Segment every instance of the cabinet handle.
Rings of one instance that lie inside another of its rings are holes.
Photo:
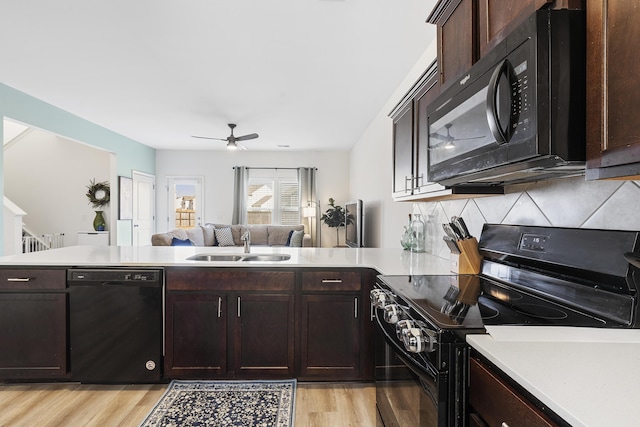
[[[506,422],[502,422],[501,425],[501,427],[509,427],[509,426]]]
[[[409,176],[405,176],[405,190],[404,188],[405,193],[409,191],[409,189],[407,185],[408,182],[412,182],[414,179],[413,175]],[[413,184],[409,184],[411,185],[412,188],[413,186]]]
[[[355,297],[354,300],[354,318],[357,319],[358,317],[358,297]]]
[[[239,295],[237,298],[237,317],[240,318],[241,316],[241,298]]]
[[[28,282],[32,279],[28,277],[26,278],[7,278],[7,281],[10,282]]]
[[[418,189],[423,185],[424,179],[424,174],[420,174],[420,176],[415,178],[415,188]]]
[[[342,279],[324,279],[323,278],[322,283],[342,283]]]
[[[370,321],[372,321],[373,322],[375,318],[375,306],[372,304],[370,304]]]
[[[218,318],[220,318],[222,313],[222,299],[220,296],[218,299]]]

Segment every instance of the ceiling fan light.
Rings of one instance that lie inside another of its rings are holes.
[[[228,142],[227,145],[227,149],[230,150],[237,150],[238,148],[237,144],[234,142]]]

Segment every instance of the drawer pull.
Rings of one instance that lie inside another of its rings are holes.
[[[322,283],[342,283],[342,280],[340,279],[324,279],[323,278]]]
[[[354,299],[354,318],[357,319],[358,317],[358,299],[356,296]]]
[[[218,318],[220,318],[222,313],[222,297],[218,297]]]
[[[10,282],[28,282],[32,279],[27,277],[28,278],[7,278],[7,281]]]
[[[241,316],[241,298],[239,295],[237,298],[237,317],[240,318]]]

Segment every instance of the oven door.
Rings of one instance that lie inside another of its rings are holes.
[[[391,325],[385,324],[380,315],[376,318],[376,401],[378,413],[378,427],[435,427],[442,427],[449,426],[451,417],[447,403],[448,397],[448,377],[447,372],[440,372],[425,358],[406,352],[402,347],[394,332],[390,333]],[[381,314],[381,310],[377,310],[377,314]]]

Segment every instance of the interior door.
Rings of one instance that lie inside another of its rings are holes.
[[[151,245],[151,236],[155,230],[155,194],[154,190],[155,186],[155,176],[134,171],[132,174],[133,182],[133,246],[142,246]]]

